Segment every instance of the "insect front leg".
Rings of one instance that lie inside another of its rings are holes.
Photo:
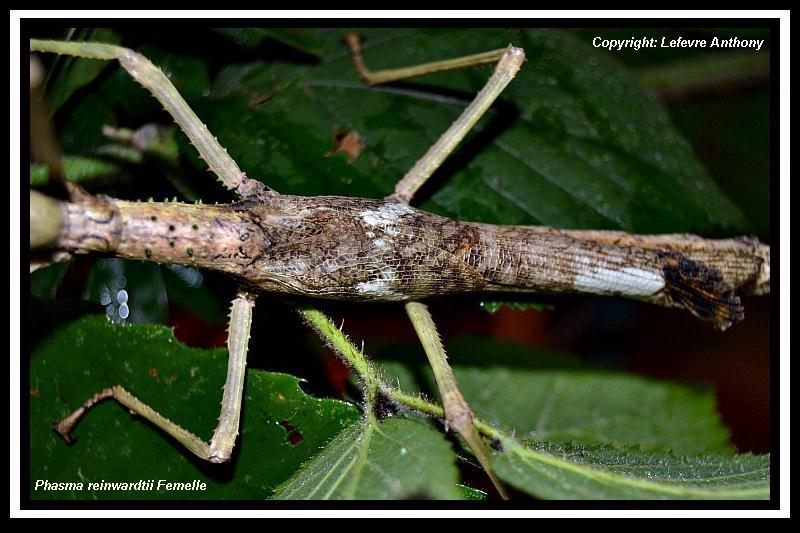
[[[119,385],[107,388],[96,394],[63,420],[54,425],[54,430],[62,436],[67,442],[71,442],[71,433],[77,423],[94,405],[108,398],[112,398],[135,414],[143,417],[167,433],[197,456],[213,463],[224,463],[229,461],[238,435],[246,370],[246,359],[255,297],[246,291],[240,291],[232,303],[228,331],[228,346],[229,356],[227,373],[218,425],[208,443],[160,414]]]
[[[244,198],[256,197],[274,192],[259,181],[248,178],[190,107],[164,73],[144,56],[130,49],[105,43],[52,41],[31,39],[30,44],[31,51],[47,52],[101,60],[118,60],[122,67],[157,99],[178,124],[199,153],[224,186]]]

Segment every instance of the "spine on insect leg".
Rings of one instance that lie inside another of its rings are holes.
[[[65,204],[66,220],[58,246],[74,252],[104,252],[127,258],[213,269],[237,275],[245,275],[247,270],[263,252],[268,243],[263,232],[246,212],[238,211],[230,206],[179,203],[175,202],[132,202],[105,198],[89,197],[84,201]]]

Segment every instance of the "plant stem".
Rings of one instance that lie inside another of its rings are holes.
[[[305,321],[343,360],[347,364],[355,370],[367,391],[375,391],[380,382],[377,372],[364,355],[363,350],[356,348],[345,334],[322,312],[313,308],[299,308],[298,312]]]
[[[445,415],[443,407],[420,396],[412,395],[392,386],[380,379],[379,375],[373,364],[366,357],[363,350],[356,347],[341,329],[334,324],[329,317],[317,309],[301,308],[297,310],[305,321],[344,362],[354,369],[360,380],[368,390],[379,391],[397,403],[416,411],[442,419]],[[496,439],[511,438],[476,416],[472,421],[478,431],[488,437]]]

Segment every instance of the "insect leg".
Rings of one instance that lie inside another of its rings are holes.
[[[452,370],[447,360],[447,355],[431,315],[426,305],[419,302],[409,302],[404,305],[408,315],[424,348],[433,372],[441,397],[445,414],[445,429],[452,429],[464,439],[481,465],[488,475],[500,495],[504,499],[508,499],[505,489],[496,477],[491,466],[490,457],[487,449],[473,422],[474,414],[461,393]]]
[[[431,73],[443,71],[497,63],[505,52],[505,48],[478,54],[406,67],[373,71],[368,69],[363,59],[360,35],[355,34],[347,34],[344,39],[350,49],[356,71],[367,84],[374,85],[391,82]]]
[[[218,425],[209,443],[205,442],[197,436],[168,419],[118,385],[107,388],[96,394],[66,418],[54,425],[54,430],[69,442],[72,430],[85,413],[99,402],[109,398],[114,399],[133,413],[143,417],[173,437],[190,451],[199,457],[214,463],[224,463],[230,459],[238,433],[246,366],[246,359],[254,297],[242,290],[233,301],[230,314],[228,344],[229,358],[227,375],[223,393],[222,406]]]
[[[252,311],[255,304],[255,296],[245,291],[240,291],[232,303],[229,321],[227,342],[229,354],[228,369],[224,389],[219,422],[210,442],[210,461],[215,462],[225,462],[230,458],[238,433],[246,368],[246,361],[252,318]]]
[[[144,56],[130,49],[105,43],[53,41],[31,39],[30,46],[32,52],[47,52],[103,60],[118,60],[128,73],[154,96],[177,122],[201,156],[225,187],[244,197],[270,192],[261,182],[248,178],[190,107],[164,73]]]
[[[510,45],[504,49],[451,60],[447,60],[413,67],[372,72],[364,66],[359,37],[351,34],[346,39],[351,51],[356,69],[362,77],[370,84],[382,83],[433,72],[489,63],[497,63],[494,72],[481,91],[450,127],[415,164],[396,185],[394,193],[388,198],[409,203],[417,191],[458,145],[512,80],[525,60],[524,50]]]

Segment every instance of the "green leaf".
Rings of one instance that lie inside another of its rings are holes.
[[[255,370],[248,370],[239,442],[230,465],[213,465],[194,457],[164,434],[130,414],[111,400],[95,406],[75,428],[76,443],[69,446],[49,428],[52,422],[63,418],[104,387],[120,384],[167,417],[203,438],[209,438],[216,424],[226,369],[227,351],[192,349],[178,342],[169,328],[150,325],[119,326],[97,316],[72,322],[41,343],[32,354],[30,392],[31,497],[35,499],[115,499],[263,499],[332,438],[360,416],[356,407],[338,400],[321,400],[306,395],[299,387],[300,380],[292,376]],[[188,483],[196,479],[208,484],[205,491],[91,491],[50,491],[34,490],[37,479],[55,482],[135,482],[141,479]]]
[[[602,443],[616,446],[635,445],[644,450],[660,450],[683,454],[716,453],[732,453],[728,430],[723,424],[715,408],[715,398],[710,391],[613,372],[537,371],[511,370],[504,368],[466,368],[454,367],[454,371],[462,390],[476,412],[485,419],[512,429],[516,435],[527,435],[538,441],[558,442],[571,441],[586,443]]]
[[[320,45],[310,33],[308,29],[300,28],[221,28],[216,31],[244,48],[253,49],[257,47],[266,39],[272,39],[301,52],[318,57],[323,53]]]
[[[764,83],[764,87],[737,91],[734,98],[701,98],[686,100],[672,105],[670,111],[684,134],[693,139],[702,139],[704,150],[704,160],[726,189],[727,193],[744,211],[751,223],[751,227],[762,240],[769,241],[772,208],[770,181],[771,155],[770,117],[769,113],[771,94],[768,85]],[[747,129],[742,133],[739,124],[747,124]],[[713,115],[713,121],[707,119]]]
[[[487,493],[479,489],[476,489],[465,485],[459,484],[458,487],[462,493],[463,499],[468,500],[479,500],[484,501],[488,499]]]
[[[574,442],[622,447],[635,446],[646,451],[667,451],[683,455],[706,454],[732,454],[728,431],[715,408],[715,399],[712,390],[649,379],[608,369],[580,367],[574,359],[538,353],[527,346],[471,339],[448,339],[446,345],[454,372],[461,389],[473,409],[481,418],[520,437],[550,442]],[[424,392],[435,393],[436,389],[432,371],[424,364],[425,356],[420,354],[415,363],[398,372],[397,365],[389,366],[387,374],[398,380],[404,390],[411,392],[421,386]],[[419,347],[400,346],[396,351],[419,352]]]
[[[465,339],[446,342],[459,386],[476,413],[484,420],[500,428],[490,432],[502,449],[492,453],[497,475],[507,483],[538,498],[573,499],[631,498],[636,499],[689,498],[756,499],[769,498],[769,456],[733,455],[727,432],[714,408],[713,396],[707,391],[637,377],[601,369],[580,369],[576,360],[547,354],[539,354],[519,345]],[[435,391],[432,374],[427,367],[395,362],[382,365],[389,384],[397,380],[406,392],[413,391],[420,382],[424,383],[423,391]],[[391,351],[413,353],[408,347],[394,346]],[[461,359],[471,363],[473,367],[456,366]]]
[[[89,315],[103,315],[105,309],[97,303],[89,302],[84,300],[54,299],[52,297],[40,298],[31,294],[28,318],[30,323],[35,324],[35,328],[28,328],[28,341],[32,352],[56,330],[66,324]]]
[[[503,439],[504,452],[494,454],[493,465],[500,479],[519,489],[539,498],[554,499],[768,499],[770,494],[769,479],[769,455],[708,456],[678,457],[665,453],[649,453],[605,447],[525,445],[511,439]]]
[[[66,261],[43,267],[38,269],[30,274],[30,294],[35,297],[42,298],[55,298],[58,289],[72,261]]]
[[[619,228],[640,232],[691,231],[710,235],[745,231],[746,223],[742,214],[709,178],[660,105],[629,72],[604,53],[560,30],[468,30],[473,38],[463,39],[465,29],[363,29],[366,62],[374,69],[400,66],[473,53],[514,42],[527,50],[528,62],[501,98],[422,195],[422,208],[457,218],[509,224],[545,224],[562,227]],[[344,29],[308,29],[301,32],[324,51],[319,66],[273,62],[223,66],[208,97],[208,68],[200,59],[143,46],[139,49],[160,65],[248,175],[256,177],[283,192],[299,194],[335,194],[382,197],[444,131],[486,81],[488,68],[434,74],[383,87],[367,88],[356,75],[342,40]],[[101,125],[119,123],[119,117],[136,117],[140,124],[154,119],[165,122],[156,102],[120,68],[72,110],[59,129],[66,152],[85,153],[102,143]],[[351,164],[346,154],[335,152],[337,134],[356,131],[366,147]],[[179,146],[193,156],[197,153],[181,137]]]
[[[458,472],[454,464],[455,456],[441,433],[424,423],[399,418],[380,421],[362,421],[351,425],[343,431],[311,461],[302,468],[276,491],[275,499],[460,499],[462,493],[457,486]]]
[[[62,161],[64,178],[69,181],[86,184],[87,182],[91,182],[120,173],[120,167],[110,162],[100,159],[88,157],[76,156],[65,156]],[[49,180],[49,171],[47,165],[41,164],[30,164],[30,186],[42,186],[47,184]]]
[[[437,175],[437,187],[421,208],[458,218],[509,224],[544,224],[561,227],[620,228],[639,232],[688,231],[711,233],[742,231],[745,219],[707,175],[658,102],[626,70],[604,54],[564,32],[553,30],[469,30],[470,39],[463,39],[465,30],[377,30],[363,30],[366,62],[374,69],[412,64],[504,47],[511,41],[527,50],[528,62],[495,107]],[[357,78],[341,38],[343,30],[314,30],[314,35],[326,47],[321,65],[312,67],[278,63],[237,65],[224,68],[216,78],[209,102],[199,103],[200,114],[246,172],[283,192],[308,195],[323,194],[381,197],[391,191],[394,184],[453,121],[489,77],[486,68],[427,75],[395,86],[368,88]],[[356,131],[366,147],[351,164],[344,153],[333,155],[336,133]]]

